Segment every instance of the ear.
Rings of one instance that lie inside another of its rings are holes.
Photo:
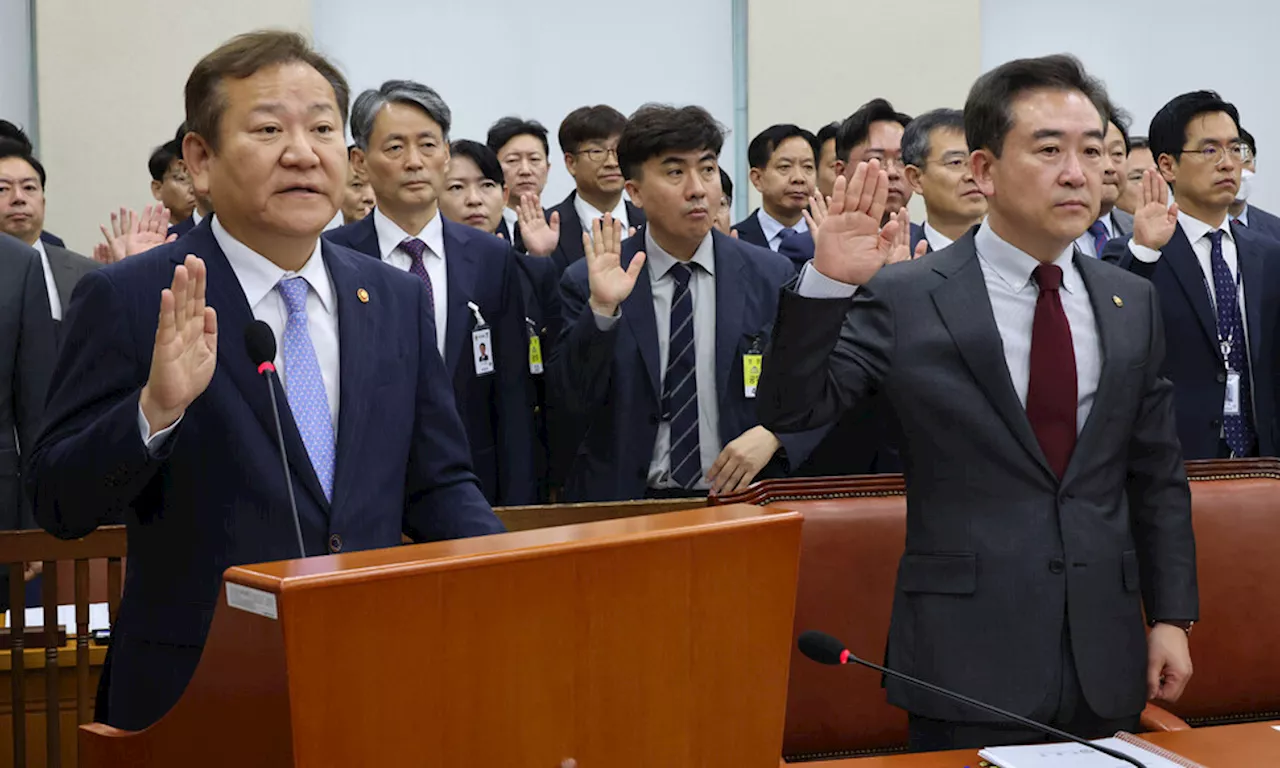
[[[368,177],[367,159],[365,151],[357,147],[351,150],[350,158],[349,162],[355,172]]]
[[[185,136],[182,143],[183,155],[195,192],[204,197],[210,197],[210,191],[209,180],[211,165],[216,156],[204,137],[194,132],[188,132]]]
[[[639,208],[644,209],[641,189],[635,180],[629,179],[625,181],[624,188],[632,204]]]
[[[923,194],[922,181],[922,170],[916,166],[912,165],[908,165],[905,169],[905,178],[915,194]]]
[[[844,161],[839,159],[835,159],[833,168],[836,176],[844,175],[846,165]]]
[[[1157,166],[1160,173],[1165,182],[1171,185],[1176,182],[1177,171],[1178,163],[1172,156],[1166,153],[1162,153],[1157,161]]]
[[[751,168],[749,172],[749,179],[755,189],[759,192],[763,192],[762,187],[762,170],[757,168]]]
[[[981,149],[972,152],[970,157],[972,174],[973,178],[979,189],[986,197],[991,198],[995,196],[995,187],[992,176],[992,169],[995,162],[995,156],[988,149]]]
[[[570,176],[576,179],[576,172],[577,156],[568,152],[564,152],[564,161],[566,169]]]
[[[160,191],[163,183],[160,181],[152,180],[151,185],[151,191],[155,200],[160,201],[161,197]]]

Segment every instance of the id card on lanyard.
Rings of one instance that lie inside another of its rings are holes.
[[[755,399],[760,377],[762,372],[762,361],[763,357],[759,335],[753,337],[749,348],[743,356],[744,397],[748,399]]]
[[[489,375],[495,372],[494,353],[491,329],[484,319],[477,305],[472,302],[468,302],[467,306],[473,313],[476,323],[472,333],[473,357],[477,377]]]
[[[526,325],[528,340],[528,358],[529,372],[534,375],[539,375],[543,373],[544,369],[540,338],[535,322],[530,318],[526,317]]]

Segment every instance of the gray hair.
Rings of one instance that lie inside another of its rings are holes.
[[[933,110],[918,116],[905,128],[901,143],[902,162],[906,165],[913,165],[923,170],[931,150],[930,137],[934,129],[945,128],[964,133],[964,118],[961,110],[943,108]]]
[[[355,145],[363,150],[367,150],[377,114],[388,104],[397,103],[413,105],[420,108],[442,128],[444,141],[448,143],[451,124],[451,110],[435,90],[420,83],[404,80],[388,80],[377,89],[366,90],[357,97],[352,108],[350,126]]]

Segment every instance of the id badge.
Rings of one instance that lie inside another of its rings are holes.
[[[1237,416],[1241,414],[1240,391],[1240,373],[1233,371],[1228,371],[1225,390],[1224,415],[1229,416]]]
[[[491,374],[495,371],[494,354],[490,328],[486,325],[482,325],[475,328],[472,333],[473,353],[476,375],[483,376]]]
[[[755,399],[762,368],[762,354],[756,353],[748,353],[743,355],[744,389],[744,398]]]
[[[536,333],[529,336],[529,370],[531,374],[538,375],[544,372],[543,360],[542,355],[540,338]]]

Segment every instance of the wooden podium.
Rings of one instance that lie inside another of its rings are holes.
[[[96,724],[80,728],[80,765],[88,768],[168,766],[438,766],[452,768],[555,768],[572,757],[580,768],[675,767],[776,768],[781,749],[802,517],[743,504],[494,536],[228,569],[200,666],[180,701],[159,723],[136,734]]]

